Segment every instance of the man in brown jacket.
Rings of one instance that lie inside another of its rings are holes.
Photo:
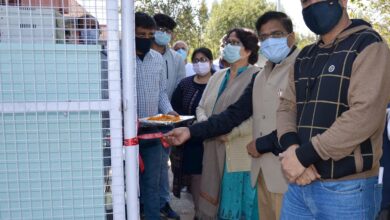
[[[289,86],[282,95],[277,115],[277,131],[282,147],[288,149],[280,155],[284,173],[291,183],[284,197],[281,219],[374,219],[380,207],[381,191],[381,183],[378,183],[378,175],[379,161],[381,154],[386,105],[390,100],[390,50],[379,34],[365,21],[349,19],[346,9],[348,0],[302,0],[303,15],[306,25],[321,38],[317,43],[305,47],[298,56],[294,66],[290,72]],[[316,172],[321,176],[321,181],[316,181],[318,176]],[[295,182],[305,186],[298,186]]]

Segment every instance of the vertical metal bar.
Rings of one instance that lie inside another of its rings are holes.
[[[280,1],[281,0],[276,0],[277,2],[276,9],[277,11],[281,11],[281,5],[279,4],[281,4]]]
[[[122,78],[124,117],[124,139],[130,139],[136,137],[137,133],[137,113],[136,80],[136,66],[135,43],[135,28],[134,5],[134,1],[122,0],[122,58]],[[125,149],[125,166],[126,188],[127,220],[134,220],[139,219],[139,215],[138,188],[139,179],[138,156],[138,145],[129,147],[128,145]]]
[[[112,178],[112,192],[113,214],[114,220],[126,220],[125,209],[124,183],[123,172],[123,159],[122,142],[123,138],[122,133],[122,123],[121,100],[120,66],[119,27],[119,22],[118,11],[119,9],[117,0],[106,0],[107,30],[107,50],[109,89],[110,109],[110,124],[111,146],[111,156]]]

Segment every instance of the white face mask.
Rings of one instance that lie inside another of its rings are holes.
[[[196,74],[200,76],[204,76],[208,74],[210,71],[210,66],[209,62],[203,62],[205,63],[199,62],[198,63],[194,63],[193,65],[193,69]]]

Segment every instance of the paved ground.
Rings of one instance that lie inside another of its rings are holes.
[[[181,219],[182,220],[193,220],[194,212],[194,208],[191,194],[190,194],[186,192],[182,192],[181,195],[181,199],[176,198],[171,192],[171,203],[170,203],[173,210],[174,210],[180,215]],[[170,186],[172,186],[172,181],[173,177],[171,172],[169,172]]]

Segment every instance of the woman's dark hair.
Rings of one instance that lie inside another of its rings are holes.
[[[255,64],[258,60],[258,53],[259,49],[258,42],[258,38],[256,34],[251,30],[249,29],[239,28],[235,28],[230,30],[227,32],[227,38],[234,32],[235,32],[237,37],[243,45],[245,49],[250,51],[251,53],[248,59],[249,64]]]
[[[214,73],[215,71],[215,69],[213,63],[213,55],[210,49],[209,49],[205,47],[202,47],[195,49],[192,54],[191,59],[191,61],[193,61],[195,57],[196,54],[201,53],[208,58],[211,64],[211,73]]]
[[[156,24],[153,18],[149,15],[143,12],[136,12],[135,15],[135,23],[136,27],[141,27],[147,29],[154,29],[156,28]]]
[[[169,16],[164,14],[158,13],[160,14],[155,14],[153,17],[158,27],[161,27],[166,28],[172,31],[174,30],[177,25],[177,23]]]
[[[258,18],[257,22],[256,23],[256,28],[257,32],[259,32],[262,26],[272,20],[276,20],[280,22],[284,28],[288,33],[292,33],[293,31],[293,25],[291,20],[286,14],[282,12],[272,11],[268,11]]]

